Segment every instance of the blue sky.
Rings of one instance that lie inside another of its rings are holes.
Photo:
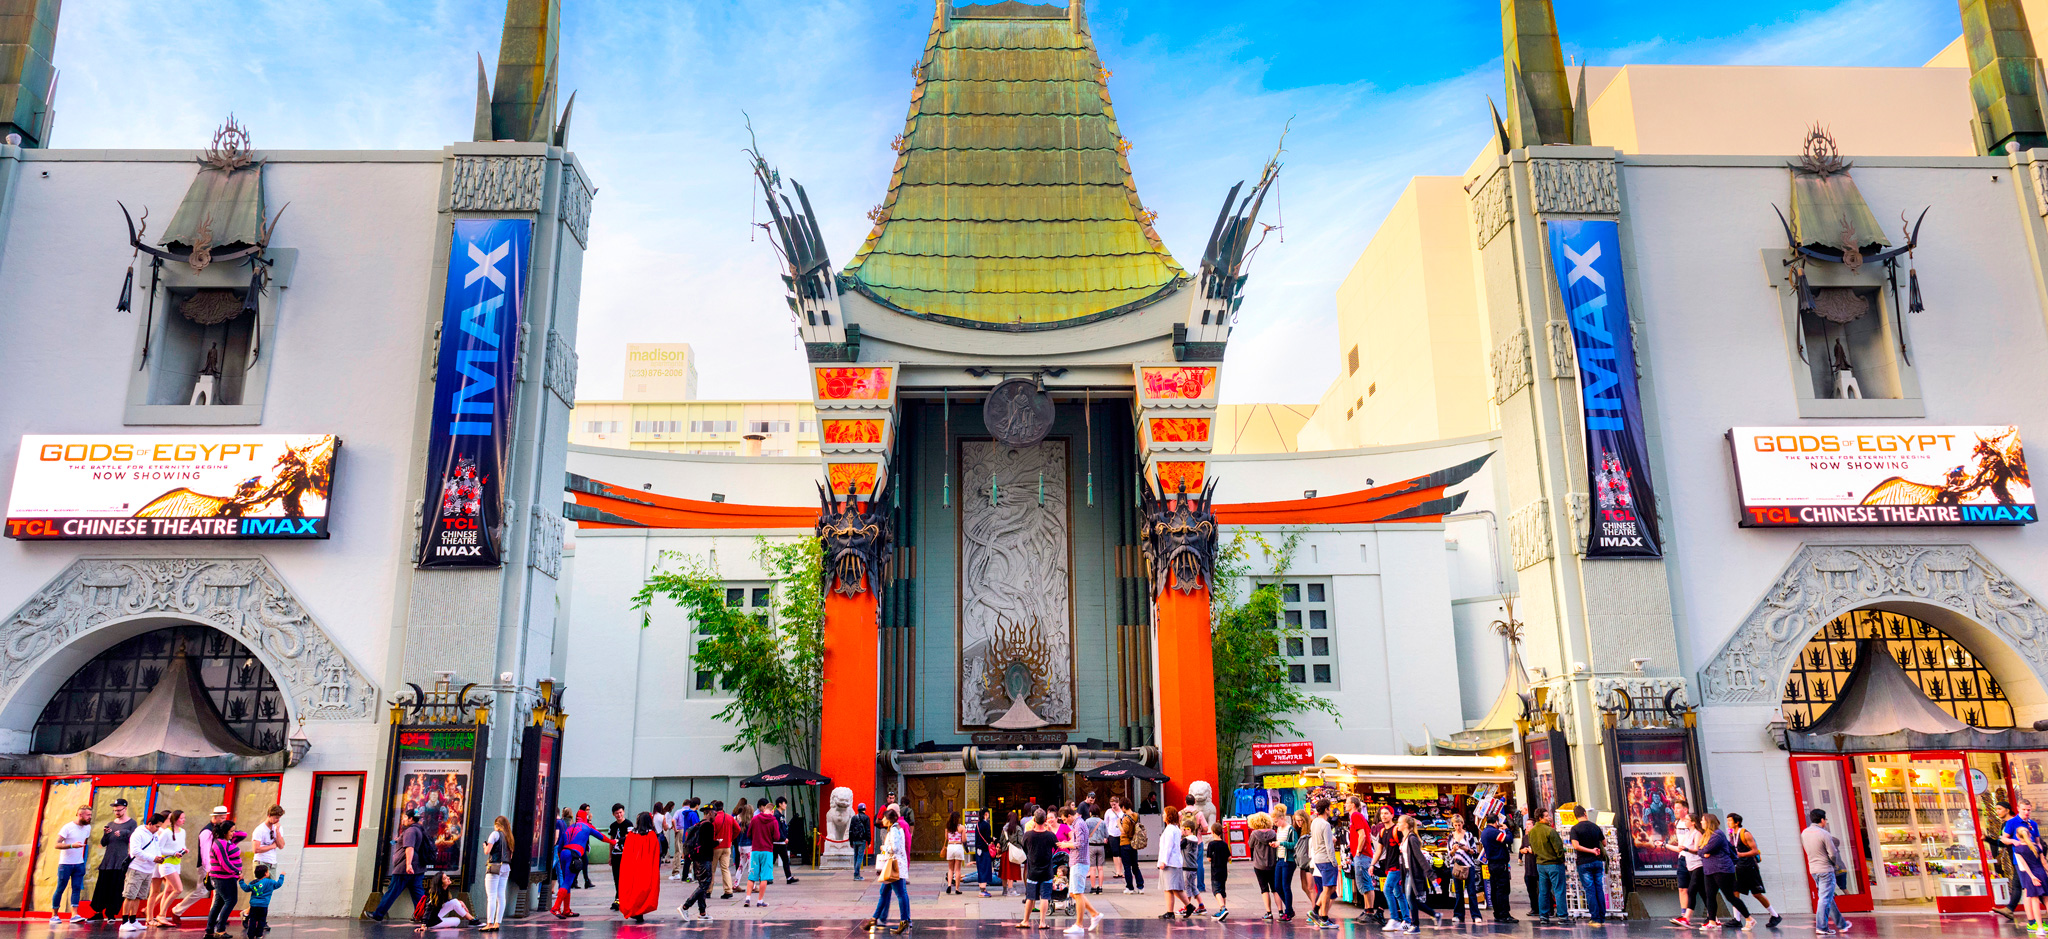
[[[930,2],[565,0],[561,83],[578,95],[570,141],[599,187],[581,309],[582,397],[616,395],[626,341],[688,341],[698,346],[704,397],[805,397],[803,374],[768,246],[753,241],[743,111],[750,114],[768,158],[811,192],[836,263],[848,259],[867,229],[866,210],[881,201],[932,8]],[[1485,96],[1501,94],[1499,4],[1485,0],[1385,4],[1258,0],[1093,0],[1089,11],[1140,190],[1176,257],[1193,265],[1224,191],[1258,170],[1291,116],[1283,177],[1270,211],[1285,222],[1285,241],[1261,249],[1226,369],[1226,400],[1315,402],[1337,370],[1333,292],[1411,175],[1462,173],[1489,133]],[[53,143],[58,147],[199,148],[229,111],[252,130],[258,148],[438,148],[470,132],[477,52],[494,65],[503,0],[213,0],[81,0],[64,8],[55,60],[61,72]],[[1954,0],[1727,0],[1712,4],[1643,3],[1638,0],[1556,0],[1566,52],[1596,66],[1662,62],[1906,66],[1922,64],[1961,31]]]

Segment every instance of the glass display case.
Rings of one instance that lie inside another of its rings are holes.
[[[1989,891],[1964,760],[1889,754],[1861,758],[1873,845],[1876,849],[1875,894],[1886,900],[1983,898]]]

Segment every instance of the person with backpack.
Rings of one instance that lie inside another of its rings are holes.
[[[853,854],[853,879],[861,880],[862,871],[865,865],[868,847],[873,840],[873,830],[866,803],[857,805],[855,814],[849,822],[848,831],[848,838]]]
[[[1736,868],[1734,889],[1737,894],[1752,897],[1769,917],[1765,928],[1776,928],[1783,918],[1774,908],[1766,894],[1760,871],[1761,851],[1752,834],[1744,828],[1741,814],[1730,812],[1727,817],[1729,829],[1736,847]]]
[[[1489,884],[1488,901],[1495,923],[1514,923],[1519,921],[1512,914],[1510,902],[1510,876],[1512,867],[1513,839],[1504,816],[1497,813],[1489,817],[1480,837]]]
[[[1147,835],[1138,812],[1126,809],[1120,817],[1118,825],[1118,846],[1121,853],[1121,865],[1125,878],[1125,893],[1143,895],[1145,883],[1138,857],[1138,851],[1148,845]]]
[[[695,883],[695,890],[683,903],[679,910],[679,917],[686,916],[692,904],[698,908],[697,921],[709,922],[708,901],[712,883],[711,870],[717,859],[718,833],[714,817],[703,816],[682,834],[679,853],[689,865],[689,877]]]

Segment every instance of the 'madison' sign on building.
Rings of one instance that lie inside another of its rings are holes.
[[[1736,427],[1728,433],[1736,469],[1744,527],[2019,525],[2036,521],[2036,506],[2016,426],[1856,426],[1844,427]]]
[[[113,539],[229,539],[326,538],[334,459],[340,440],[332,435],[275,436],[223,435],[137,436],[127,435],[23,436],[6,519],[6,536],[20,540]]]

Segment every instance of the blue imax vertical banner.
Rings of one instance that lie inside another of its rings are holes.
[[[501,564],[500,535],[504,521],[502,483],[510,441],[516,361],[533,223],[523,219],[460,219],[454,222],[436,375],[419,566],[423,568],[494,567]]]
[[[1576,349],[1592,503],[1586,558],[1661,558],[1654,489],[1648,468],[1647,449],[1616,220],[1560,220],[1548,222],[1550,251],[1558,287],[1569,313]]]

